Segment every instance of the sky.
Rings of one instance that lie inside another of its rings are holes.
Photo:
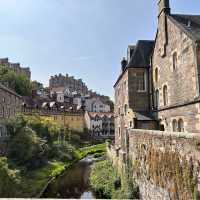
[[[32,80],[36,80],[48,86],[50,76],[61,73],[64,74],[68,73],[76,78],[82,78],[89,88],[108,96],[113,97],[113,86],[120,72],[120,61],[126,54],[128,44],[134,44],[140,39],[154,39],[157,26],[157,17],[158,11],[157,4],[157,0],[0,0],[0,58],[8,57],[11,62],[20,62],[23,67],[30,67],[32,74]],[[170,0],[172,13],[179,13],[200,14],[200,0]]]

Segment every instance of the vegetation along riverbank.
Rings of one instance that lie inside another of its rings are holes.
[[[41,119],[39,116],[25,116],[21,115],[16,118],[7,122],[7,129],[10,136],[8,144],[8,152],[6,157],[0,157],[0,196],[5,198],[14,197],[19,197],[23,198],[28,197],[36,197],[48,182],[51,179],[61,174],[76,162],[89,154],[94,154],[98,157],[104,154],[106,150],[105,144],[101,144],[93,145],[87,142],[87,147],[80,139],[79,133],[72,133],[70,130],[70,137],[68,137],[68,131],[48,120]]]
[[[103,160],[105,161],[100,161],[94,164],[92,168],[90,179],[91,186],[99,198],[110,199],[139,199],[139,190],[137,185],[133,183],[134,182],[127,177],[121,178],[120,177],[114,167],[113,169],[112,163],[108,160]]]

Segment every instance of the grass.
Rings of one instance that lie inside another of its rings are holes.
[[[95,157],[98,157],[104,155],[106,152],[106,144],[104,143],[100,144],[99,144],[86,147],[83,148],[79,148],[77,151],[77,153],[80,159],[87,156],[88,155],[95,154]]]
[[[42,167],[38,169],[31,171],[26,175],[23,176],[22,181],[22,187],[24,192],[22,193],[23,197],[33,197],[37,195],[41,190],[50,178],[56,177],[57,176],[61,174],[64,170],[72,164],[70,163],[64,163],[60,161],[52,160],[53,161],[48,161],[48,163]]]

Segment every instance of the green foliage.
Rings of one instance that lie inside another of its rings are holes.
[[[17,170],[10,169],[9,165],[8,164],[7,158],[3,157],[0,157],[0,197],[3,198],[9,198],[14,196],[17,197],[18,195],[18,191],[20,182],[20,178],[19,173]]]
[[[18,115],[15,119],[11,119],[11,120],[7,122],[7,129],[10,136],[10,139],[8,151],[8,157],[19,166],[23,166],[28,169],[30,169],[41,166],[48,158],[50,149],[54,139],[52,126],[48,126],[48,124],[41,121],[41,119],[37,116],[26,117],[22,115]]]
[[[17,74],[12,70],[5,66],[0,66],[0,82],[5,83],[7,83],[9,87],[13,89],[14,91],[20,95],[25,96],[27,96],[31,94],[31,90],[32,88],[30,80],[26,77],[26,75],[21,74],[19,75]]]
[[[99,144],[86,147],[82,148],[80,148],[77,152],[77,153],[79,156],[80,157],[84,157],[90,154],[95,154],[97,158],[98,157],[103,155],[106,153],[106,145],[104,142],[103,144]]]
[[[101,198],[112,198],[112,195],[115,190],[115,181],[119,180],[118,179],[117,173],[113,167],[112,166],[111,162],[107,161],[102,161],[95,164],[92,168],[91,177],[90,179],[91,185],[94,190],[100,197]]]
[[[39,166],[45,161],[47,156],[44,155],[48,152],[47,151],[48,147],[45,147],[45,145],[43,141],[39,138],[33,130],[27,127],[23,127],[19,132],[16,132],[16,134],[12,139],[9,144],[9,146],[8,157],[12,160],[18,165],[27,167],[29,169],[34,168]]]
[[[139,199],[139,189],[137,185],[135,183],[133,179],[128,176],[128,174],[124,174],[121,179],[119,177],[115,168],[113,168],[112,164],[110,161],[106,160],[97,163],[93,166],[90,179],[91,185],[94,190],[100,198],[117,199]]]
[[[53,144],[50,151],[49,156],[50,159],[55,158],[58,160],[65,162],[67,161],[71,161],[77,159],[78,156],[77,155],[75,152],[75,148],[70,144],[66,142],[62,143],[64,144]]]
[[[40,90],[44,89],[44,88],[43,84],[36,81],[32,81],[31,86],[32,84],[32,89],[35,90]]]
[[[41,167],[34,170],[30,171],[22,176],[22,182],[21,184],[23,189],[22,189],[20,197],[26,198],[35,197],[41,190],[49,179],[61,174],[64,170],[71,165],[71,162],[63,162],[55,160],[50,160],[52,161],[49,161]]]

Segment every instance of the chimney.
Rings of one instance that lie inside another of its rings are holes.
[[[122,74],[124,72],[127,65],[127,59],[126,61],[125,56],[121,62],[121,68]]]
[[[158,17],[164,12],[165,15],[170,15],[170,11],[171,12],[169,0],[159,0],[158,3],[159,10],[159,14]]]

